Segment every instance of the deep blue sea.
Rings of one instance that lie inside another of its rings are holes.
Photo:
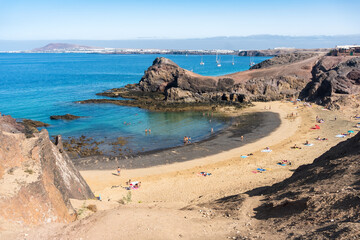
[[[224,119],[213,117],[210,122],[210,117],[199,112],[171,113],[152,112],[137,108],[104,104],[77,104],[73,101],[95,98],[105,98],[94,94],[113,88],[122,87],[127,84],[139,82],[145,70],[152,65],[153,60],[162,55],[113,55],[91,54],[26,54],[0,53],[0,112],[18,118],[26,118],[52,124],[47,128],[51,136],[61,134],[65,138],[71,136],[77,137],[83,135],[99,140],[111,141],[119,137],[126,137],[128,141],[127,146],[136,152],[152,150],[182,145],[184,136],[191,136],[192,141],[200,141],[210,136],[210,129],[213,128],[215,132],[220,130],[228,124]],[[235,65],[232,65],[233,56],[221,55],[221,67],[216,66],[215,56],[209,55],[203,56],[204,65],[200,66],[201,56],[193,55],[163,55],[176,63],[181,67],[203,75],[214,76],[227,74],[249,69],[250,57],[234,57]],[[61,115],[67,113],[86,117],[72,121],[50,120],[49,115]],[[267,57],[254,57],[253,62],[258,63],[269,58]],[[144,130],[151,127],[151,135],[145,135]]]

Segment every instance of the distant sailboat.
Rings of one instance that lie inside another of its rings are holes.
[[[250,65],[249,63],[250,67],[251,67],[255,65],[255,63],[252,59],[252,56],[250,56]]]
[[[234,57],[233,55],[232,61],[232,65],[235,65],[234,58]]]
[[[216,59],[217,67],[221,67],[220,59],[220,55],[219,57],[217,53],[216,54]]]
[[[200,65],[204,65],[203,58],[203,57],[202,55]]]

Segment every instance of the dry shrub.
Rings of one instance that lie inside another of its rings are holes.
[[[88,204],[87,209],[88,209],[93,212],[97,212],[97,206],[93,204],[89,205]]]

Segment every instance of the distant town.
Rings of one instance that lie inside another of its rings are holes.
[[[86,46],[66,43],[50,43],[43,47],[37,48],[30,50],[8,51],[0,51],[0,53],[77,53],[100,54],[167,54],[190,55],[213,55],[217,54],[226,55],[253,56],[274,56],[287,53],[309,52],[328,53],[333,56],[344,55],[348,55],[359,56],[360,52],[360,45],[348,45],[336,46],[333,48],[302,49],[291,47],[277,47],[272,49],[256,50],[226,50],[222,49],[202,50],[185,50],[163,49],[153,49],[131,48],[110,48]]]

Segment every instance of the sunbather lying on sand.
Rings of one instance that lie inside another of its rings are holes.
[[[204,172],[200,172],[199,175],[202,176],[209,176],[212,174],[210,173]]]
[[[290,148],[295,149],[301,149],[301,147],[298,147],[295,143],[293,147]]]
[[[319,135],[317,138],[314,139],[320,141],[329,140],[326,138],[320,138],[320,137]]]
[[[281,161],[277,163],[277,164],[282,166],[291,165],[291,162],[287,160],[281,160]]]

